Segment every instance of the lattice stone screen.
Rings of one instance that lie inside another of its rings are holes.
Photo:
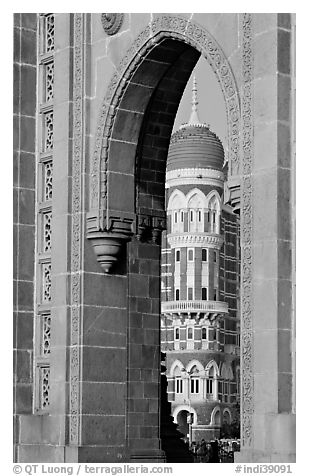
[[[49,405],[50,371],[51,308],[52,298],[51,276],[52,270],[51,262],[52,230],[52,188],[53,166],[53,145],[54,117],[53,110],[54,88],[54,14],[39,14],[38,19],[39,24],[38,47],[38,56],[37,73],[38,77],[37,118],[37,172],[36,219],[36,281],[35,298],[36,306],[34,358],[35,387],[34,412],[48,412]]]

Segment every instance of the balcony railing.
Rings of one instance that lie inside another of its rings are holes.
[[[170,301],[161,303],[161,312],[201,312],[224,313],[228,313],[228,304],[224,302],[220,301],[193,300],[191,301],[183,300],[185,301]]]

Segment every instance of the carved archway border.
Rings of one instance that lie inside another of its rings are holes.
[[[252,231],[253,217],[252,196],[253,192],[252,175],[254,148],[253,103],[253,87],[254,65],[252,40],[253,32],[253,14],[244,13],[242,17],[242,76],[243,80],[242,89],[242,170],[241,195],[241,266],[241,387],[242,391],[241,400],[241,434],[243,447],[251,447],[253,443],[254,385],[253,372],[254,363],[253,358],[253,315],[252,296]]]
[[[235,79],[228,61],[219,45],[210,33],[197,23],[178,16],[165,15],[156,18],[142,31],[123,57],[109,84],[106,94],[100,109],[99,118],[96,133],[91,172],[90,195],[90,210],[105,210],[107,197],[107,162],[109,141],[116,110],[123,96],[127,83],[150,50],[164,39],[173,38],[184,42],[197,49],[206,59],[212,68],[218,79],[225,99],[228,128],[228,151],[229,171],[230,175],[238,175],[240,166],[239,154],[240,150],[240,102]]]

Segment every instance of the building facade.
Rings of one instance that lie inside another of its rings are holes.
[[[161,266],[161,286],[162,300],[161,335],[162,349],[167,355],[167,374],[169,385],[169,397],[174,418],[185,435],[194,441],[219,437],[223,423],[230,424],[235,417],[235,404],[239,402],[240,379],[239,344],[240,323],[239,318],[239,217],[230,206],[224,204],[224,184],[227,178],[224,169],[224,151],[220,140],[198,117],[197,85],[194,79],[191,115],[189,121],[172,135],[167,160],[166,187],[167,211],[167,230],[163,235]]]
[[[165,178],[168,150],[176,113],[186,85],[200,56],[206,59],[217,78],[226,108],[227,139],[225,201],[217,201],[222,193],[221,169],[214,185],[201,187],[198,197],[212,198],[212,225],[221,212],[220,232],[214,241],[223,240],[225,219],[231,229],[232,219],[226,204],[239,211],[240,257],[240,374],[241,450],[237,459],[249,462],[295,462],[295,410],[294,217],[294,18],[292,14],[132,13],[59,13],[37,14],[17,13],[14,17],[14,421],[14,460],[22,462],[158,462],[166,460],[160,416],[160,293],[161,233],[166,229]],[[232,298],[213,275],[197,286],[189,272],[197,301],[213,301],[224,321],[234,322]],[[215,273],[215,250],[222,260],[223,248],[209,247],[208,263]],[[179,300],[187,300],[181,269],[179,279]],[[213,326],[206,324],[206,341],[216,343]],[[185,199],[192,188],[191,183],[181,190]],[[185,247],[194,252],[197,246],[174,246],[184,252]],[[202,288],[208,289],[207,300],[202,300]]]

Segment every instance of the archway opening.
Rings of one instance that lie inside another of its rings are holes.
[[[189,412],[190,411],[182,410],[177,414],[176,420],[177,418],[178,429],[184,436],[189,438],[189,425],[191,416]]]
[[[138,448],[138,435],[153,439],[159,437],[164,438],[157,424],[146,425],[145,420],[154,422],[158,412],[157,404],[158,371],[160,364],[160,284],[161,232],[166,228],[165,191],[166,161],[175,117],[184,89],[201,54],[198,49],[175,37],[154,41],[133,72],[124,74],[125,84],[119,89],[104,130],[108,139],[102,149],[100,203],[104,211],[100,215],[100,221],[105,229],[114,231],[118,227],[130,225],[135,233],[127,248],[128,300],[128,369],[127,374],[129,390],[132,400],[127,410],[128,414],[127,422],[130,447]],[[185,385],[189,386],[186,391],[195,398],[217,398],[222,391],[210,377],[207,383],[203,374],[196,376],[189,376],[183,384],[179,383],[179,389],[183,391],[183,400],[189,400],[185,395]],[[212,318],[204,331],[201,345],[212,351],[218,351],[220,344],[220,325]],[[209,289],[201,287],[201,298],[190,294],[191,286],[187,291],[187,301],[219,301],[219,286]],[[183,350],[188,340],[191,345],[190,350],[195,350],[196,332],[192,325],[183,338],[183,329],[174,333],[174,340],[179,340],[179,350]],[[134,401],[140,399],[142,395],[151,397],[152,417],[136,419],[136,411],[147,412],[147,405],[139,405]],[[219,264],[220,255],[211,247],[202,255]],[[214,229],[218,229],[218,215],[221,210],[217,207],[212,210]],[[195,263],[195,253],[188,250],[187,261]],[[199,313],[196,309],[190,309],[190,318],[196,318]],[[168,394],[175,394],[175,388],[168,389]],[[226,306],[222,304],[220,312],[224,312]],[[214,317],[214,311],[208,317]]]

